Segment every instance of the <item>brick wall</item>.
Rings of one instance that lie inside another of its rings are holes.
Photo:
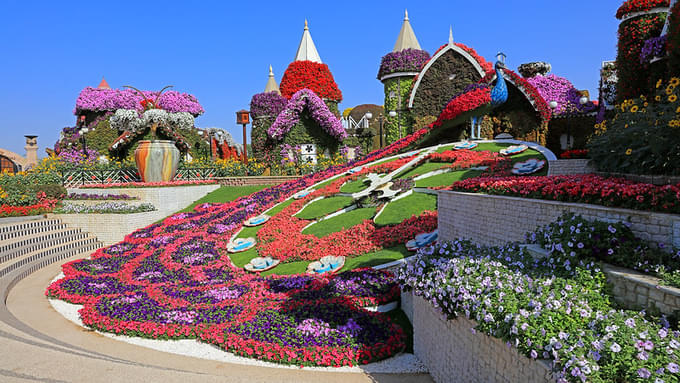
[[[215,178],[221,185],[228,186],[238,186],[261,185],[276,185],[301,178],[301,176],[247,176],[249,177],[243,176],[245,177],[227,177]]]
[[[593,166],[590,163],[590,159],[562,159],[558,160],[549,161],[548,175],[564,175],[581,174],[592,173],[594,170]]]
[[[680,310],[680,289],[669,286],[664,286],[658,285],[661,281],[657,278],[627,269],[606,265],[603,270],[607,277],[608,282],[612,284],[612,292],[615,299],[626,307],[632,309],[637,309],[641,308],[649,310],[655,307],[665,314],[671,315],[675,311]]]
[[[499,245],[512,241],[525,241],[525,233],[553,222],[565,211],[581,215],[587,219],[614,222],[630,222],[632,231],[641,239],[658,243],[673,244],[680,247],[680,215],[658,213],[624,209],[617,209],[594,205],[570,203],[513,197],[478,194],[448,191],[438,191],[438,224],[440,237],[444,240],[450,240],[458,238],[466,238],[482,244]]]
[[[427,367],[434,381],[439,383],[460,382],[504,382],[508,383],[521,382],[554,382],[548,364],[543,361],[536,361],[519,354],[514,347],[510,347],[500,339],[471,331],[475,326],[475,322],[460,316],[453,320],[448,320],[435,309],[431,304],[420,297],[414,295],[412,299],[413,309],[414,353]]]

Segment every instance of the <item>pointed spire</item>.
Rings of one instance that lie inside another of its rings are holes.
[[[322,63],[321,59],[315,46],[310,34],[307,21],[305,18],[305,25],[302,37],[300,44],[296,53],[295,61],[311,61],[319,63]]]
[[[452,26],[450,26],[449,37],[449,45],[453,45],[454,43],[452,30]]]
[[[111,88],[103,76],[102,79],[97,88],[100,89],[111,89]]]
[[[414,32],[410,24],[407,10],[405,10],[405,14],[403,23],[397,40],[394,47],[393,52],[397,52],[401,51],[405,49],[421,49]]]
[[[264,92],[272,92],[272,91],[277,93],[280,94],[279,86],[278,85],[274,77],[272,66],[270,64],[269,69],[269,75],[267,83]]]

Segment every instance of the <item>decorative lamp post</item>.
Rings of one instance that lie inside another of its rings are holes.
[[[236,112],[237,120],[237,124],[241,124],[243,127],[243,160],[245,165],[249,164],[248,163],[247,152],[247,138],[246,127],[249,122],[249,111],[243,109]]]
[[[384,117],[382,113],[379,113],[378,117],[379,129],[379,142],[380,148],[382,148],[384,144],[383,139],[383,131]],[[373,118],[373,114],[371,112],[367,112],[365,115],[368,120],[372,119]],[[392,114],[389,115],[392,116]]]
[[[89,131],[85,124],[86,115],[80,115],[79,118],[78,123],[80,139],[82,146],[83,154],[85,159],[87,159],[87,155],[86,144],[85,134]]]

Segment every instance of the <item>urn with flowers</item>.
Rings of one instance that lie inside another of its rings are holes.
[[[139,144],[134,154],[135,160],[140,176],[144,182],[167,182],[174,179],[179,164],[180,152],[188,151],[188,146],[184,139],[175,131],[179,129],[188,129],[194,126],[194,117],[189,113],[185,112],[171,113],[158,107],[158,101],[166,87],[159,92],[155,100],[151,100],[146,97],[140,102],[144,112],[128,109],[118,109],[110,119],[111,126],[125,132],[109,147],[112,152],[120,151],[138,140]],[[139,140],[150,132],[152,140]],[[157,139],[158,136],[165,139]]]

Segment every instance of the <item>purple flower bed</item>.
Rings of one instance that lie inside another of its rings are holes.
[[[114,111],[118,109],[134,109],[140,112],[144,111],[141,102],[144,98],[135,91],[131,89],[118,90],[116,89],[102,89],[87,87],[82,90],[77,99],[74,114],[80,114],[81,112],[88,111],[100,112],[105,111]],[[204,109],[193,95],[170,90],[163,93],[158,102],[159,107],[171,113],[180,112],[188,112],[195,116],[198,116],[204,113]],[[154,101],[158,93],[151,91],[143,91],[144,96]]]
[[[568,79],[553,74],[549,74],[545,76],[539,75],[526,80],[535,87],[548,105],[552,101],[557,101],[557,107],[553,109],[553,116],[566,115],[578,113],[587,113],[595,111],[597,107],[591,100],[582,106],[580,103],[581,94]]]
[[[309,117],[319,124],[328,134],[340,141],[344,140],[348,136],[340,121],[329,109],[325,103],[312,91],[308,89],[301,89],[292,96],[286,107],[277,117],[275,121],[268,130],[268,135],[277,140],[281,140],[300,120],[300,116],[304,110],[307,110]]]
[[[640,53],[640,63],[644,64],[648,62],[655,57],[661,57],[666,54],[666,49],[668,38],[667,34],[662,36],[650,38],[645,41]]]
[[[171,324],[189,324],[212,323],[222,323],[230,321],[233,317],[241,312],[242,308],[238,306],[196,309],[184,308],[166,308],[158,302],[150,298],[144,293],[139,293],[134,295],[117,298],[107,298],[103,299],[95,306],[99,314],[115,319],[127,321],[151,321],[156,323]]]
[[[135,286],[130,286],[113,277],[103,277],[81,276],[63,282],[61,286],[66,292],[73,294],[96,296],[100,295],[119,294],[135,290]]]
[[[359,348],[360,344],[373,344],[389,337],[391,332],[390,325],[367,312],[358,311],[349,305],[321,302],[289,307],[279,311],[271,310],[264,311],[255,316],[252,320],[227,329],[227,333],[237,334],[243,338],[264,342],[278,344],[287,347],[301,347],[322,346]]]
[[[398,52],[391,52],[382,57],[381,63],[377,77],[379,79],[388,74],[400,72],[420,72],[420,71],[430,58],[429,53],[423,50],[412,49],[408,48]]]
[[[287,99],[276,92],[268,92],[264,93],[259,93],[254,95],[251,100],[250,107],[250,112],[253,118],[262,117],[264,116],[275,117],[285,108],[288,101]]]

